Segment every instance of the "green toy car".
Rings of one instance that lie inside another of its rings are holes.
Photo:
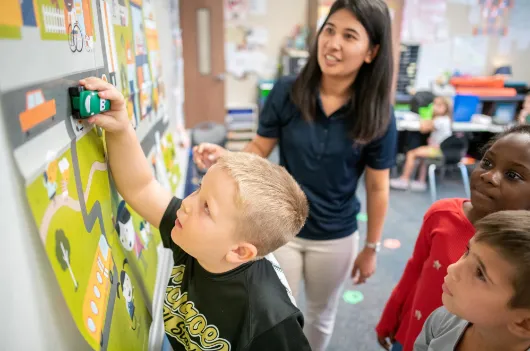
[[[86,89],[81,86],[77,87],[69,88],[70,97],[73,117],[77,119],[85,119],[97,114],[110,110],[110,101],[100,98],[97,91],[84,90]]]

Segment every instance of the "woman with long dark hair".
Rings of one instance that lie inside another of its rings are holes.
[[[244,150],[268,157],[275,146],[279,145],[281,163],[301,185],[310,203],[310,213],[307,221],[297,238],[275,252],[295,297],[303,278],[307,302],[305,331],[314,351],[325,350],[331,337],[339,299],[344,281],[351,275],[356,283],[364,283],[374,272],[389,197],[389,171],[395,160],[397,132],[390,99],[393,68],[391,33],[391,21],[388,8],[383,0],[338,0],[332,6],[329,14],[319,32],[306,65],[298,76],[281,78],[274,86],[261,112],[257,135]],[[363,172],[365,176],[368,222],[368,231],[365,245],[358,255],[358,234],[356,217],[360,210],[360,203],[356,196],[358,182]],[[200,168],[209,168],[226,149],[210,144],[202,144],[194,148],[194,160]]]

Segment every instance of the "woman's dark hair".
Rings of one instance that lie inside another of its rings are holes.
[[[383,135],[386,130],[390,120],[390,95],[393,76],[393,63],[391,29],[391,19],[387,6],[383,0],[337,0],[333,4],[327,17],[312,45],[308,61],[295,81],[291,94],[291,99],[300,110],[305,120],[312,121],[316,120],[317,102],[317,96],[321,80],[322,72],[318,62],[318,38],[331,15],[340,10],[345,9],[349,10],[363,26],[368,34],[371,47],[379,46],[378,52],[374,60],[369,64],[364,63],[361,67],[351,88],[352,97],[346,114],[348,133],[355,142],[362,144],[367,143]]]
[[[530,125],[515,125],[500,133],[492,137],[484,146],[481,151],[482,151],[482,155],[483,155],[492,147],[495,142],[504,137],[511,134],[526,134],[530,135]]]

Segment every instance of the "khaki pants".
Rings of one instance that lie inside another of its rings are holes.
[[[313,351],[321,351],[325,350],[330,341],[334,325],[339,299],[343,289],[344,282],[350,278],[353,264],[358,252],[359,244],[359,235],[356,231],[354,234],[341,239],[320,241],[297,238],[277,250],[274,254],[286,276],[287,280],[295,298],[298,298],[301,280],[303,279],[305,288],[306,300],[305,325],[304,330]]]

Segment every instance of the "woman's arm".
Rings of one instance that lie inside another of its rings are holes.
[[[276,83],[266,100],[264,105],[260,113],[257,134],[252,140],[242,151],[256,154],[266,158],[268,157],[276,145],[280,136],[280,132],[282,127],[282,118],[285,118],[282,107],[289,95],[289,85],[286,84],[285,77]],[[193,155],[194,161],[199,168],[206,169],[213,165],[226,150],[217,145],[206,143],[202,143],[193,148]]]
[[[269,156],[276,145],[278,140],[277,138],[271,138],[263,137],[257,134],[252,141],[245,147],[243,151],[246,152],[253,153],[265,158]]]
[[[366,170],[365,180],[367,204],[367,213],[368,217],[367,226],[367,242],[372,243],[377,243],[381,241],[383,226],[387,210],[389,197],[389,169],[378,170],[367,167]]]
[[[378,170],[366,166],[366,173],[365,177],[367,204],[368,228],[366,243],[379,245],[381,239],[384,221],[388,205],[389,191],[389,169]],[[356,259],[352,273],[355,283],[360,284],[364,283],[375,271],[376,265],[376,251],[372,248],[365,246]]]
[[[229,151],[218,145],[207,143],[202,143],[194,147],[193,148],[193,159],[197,166],[202,169],[207,169],[213,165],[225,153]],[[269,156],[277,143],[277,138],[268,138],[256,135],[254,139],[244,148],[243,152],[253,153],[265,158]]]
[[[364,147],[363,158],[366,172],[365,177],[367,197],[368,226],[367,241],[372,244],[378,244],[381,238],[383,225],[388,203],[389,189],[389,169],[394,166],[395,160],[397,141],[397,129],[393,109],[391,109],[390,123],[386,131],[381,138],[375,140]],[[356,283],[362,283],[375,272],[376,262],[376,255],[374,250],[370,248],[365,248],[358,256],[355,262],[352,275]]]

